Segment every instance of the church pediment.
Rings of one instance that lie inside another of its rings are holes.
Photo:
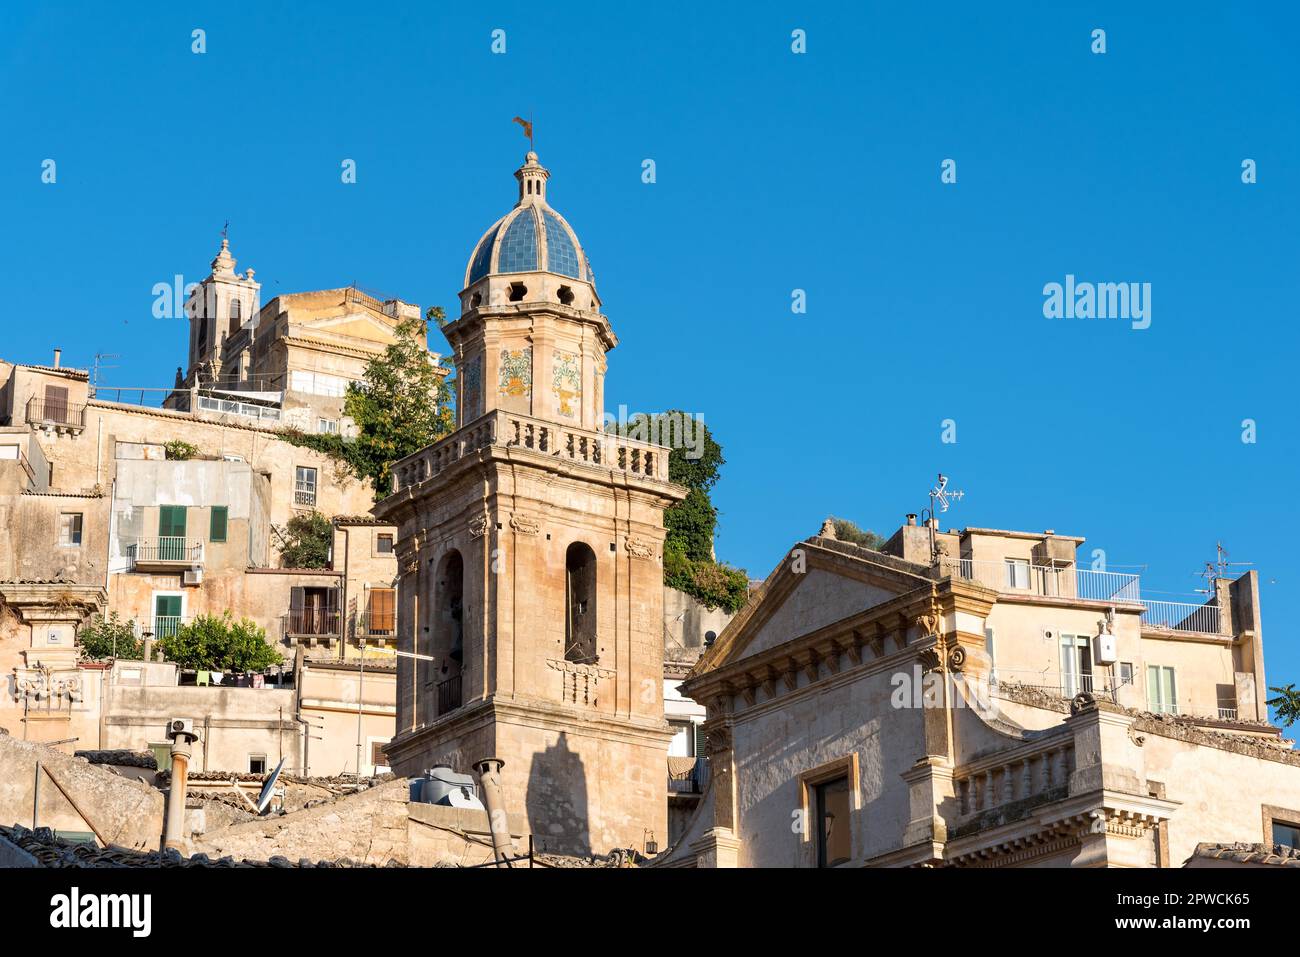
[[[386,345],[395,340],[393,325],[378,318],[365,311],[358,310],[341,316],[320,317],[292,323],[299,335],[305,334],[320,336],[354,338]]]
[[[693,673],[699,674],[754,656],[885,603],[926,584],[928,580],[918,572],[905,570],[902,562],[882,556],[878,562],[865,549],[854,555],[826,548],[812,540],[795,546],[768,578],[758,595],[728,626],[708,654],[702,658]]]

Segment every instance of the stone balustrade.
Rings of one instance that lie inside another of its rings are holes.
[[[960,768],[953,777],[961,817],[966,818],[1036,798],[1048,799],[1053,796],[1065,796],[1074,767],[1074,745],[1072,737],[1032,746],[993,756]]]
[[[668,482],[668,449],[614,434],[562,425],[525,415],[498,410],[485,415],[434,444],[396,462],[393,467],[394,492],[419,485],[465,457],[486,448],[522,449],[583,465],[625,473],[660,482]]]

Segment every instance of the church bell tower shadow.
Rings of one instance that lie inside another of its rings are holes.
[[[527,786],[526,811],[529,828],[539,848],[547,852],[585,856],[592,853],[585,765],[580,756],[571,750],[566,733],[562,731],[556,743],[533,755]]]

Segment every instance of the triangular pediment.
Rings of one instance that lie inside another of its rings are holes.
[[[892,600],[929,583],[920,566],[862,548],[816,538],[798,544],[785,557],[750,602],[726,628],[692,673],[699,674],[757,655]]]
[[[312,318],[292,323],[299,335],[321,335],[359,339],[382,345],[387,345],[395,340],[393,324],[376,317],[367,311],[359,309],[343,315]]]

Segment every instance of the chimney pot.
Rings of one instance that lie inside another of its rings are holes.
[[[61,349],[56,347],[53,351],[53,367],[57,369],[61,367]]]
[[[908,513],[906,516],[906,522],[907,526],[916,526],[917,522],[917,515],[914,513]]]

